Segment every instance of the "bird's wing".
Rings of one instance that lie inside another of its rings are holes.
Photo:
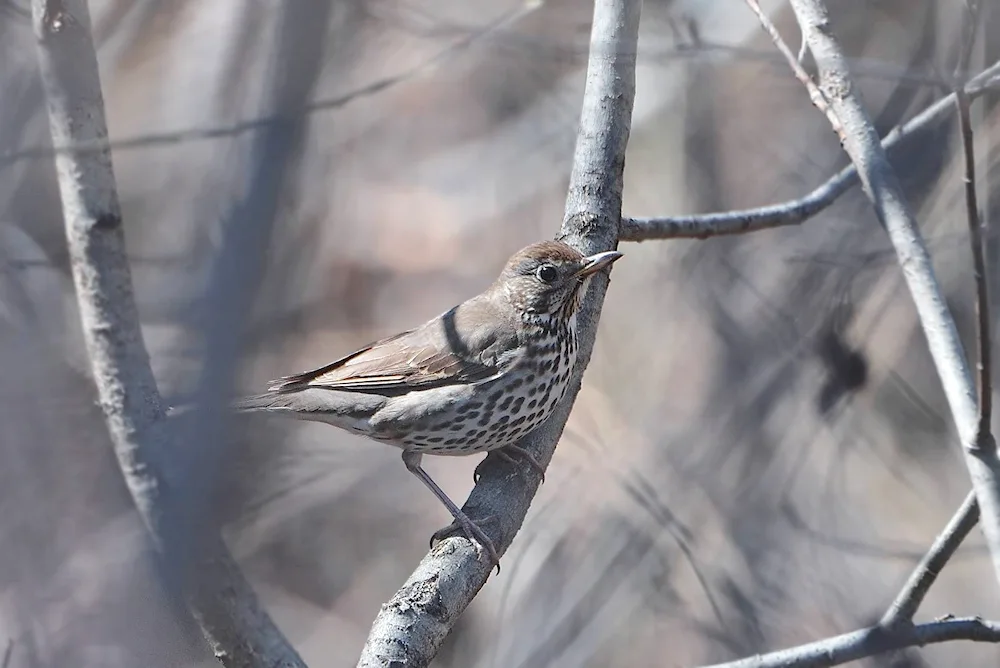
[[[488,305],[467,302],[420,327],[379,341],[321,368],[273,381],[269,391],[286,392],[315,387],[370,393],[390,394],[457,383],[474,383],[502,374],[516,361],[519,351],[515,329],[497,325]]]

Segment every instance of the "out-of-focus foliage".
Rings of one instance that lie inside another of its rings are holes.
[[[736,238],[632,244],[615,272],[586,386],[529,518],[504,562],[457,628],[436,666],[492,667],[688,665],[739,656],[847,631],[876,618],[969,487],[938,383],[887,240],[860,192],[853,192],[805,226]],[[582,92],[590,6],[562,0],[524,6],[501,2],[178,0],[93,0],[93,15],[136,287],[154,367],[169,400],[184,401],[202,369],[206,294],[226,218],[261,173],[253,137],[278,122],[297,129],[270,172],[284,180],[254,311],[231,338],[244,361],[238,387],[249,391],[271,377],[316,366],[373,339],[418,323],[486,287],[511,251],[558,230]],[[104,432],[80,340],[59,216],[45,117],[25,0],[0,2],[0,589],[0,645],[12,640],[12,666],[178,666],[207,661],[192,631],[176,625],[155,580]],[[273,615],[311,665],[352,666],[378,607],[411,571],[447,514],[401,465],[397,452],[324,426],[235,418],[214,515]],[[626,171],[626,214],[645,215],[720,210],[775,202],[803,194],[847,162],[835,139],[741,1],[648,2],[643,11],[634,127]],[[830,8],[880,132],[886,131],[947,91],[958,50],[962,2],[836,0]],[[893,154],[963,331],[970,331],[972,288],[955,128],[947,122],[916,137]],[[1000,613],[982,545],[974,535],[931,592],[921,615]],[[990,98],[975,108],[983,203],[997,208],[1000,120]],[[893,657],[894,665],[995,666],[997,648],[953,644]],[[304,23],[298,34],[323,56],[314,73],[277,68],[282,12]],[[278,119],[260,101],[278,79],[298,76],[306,96]],[[434,460],[430,471],[458,499],[468,490],[475,461]],[[1000,57],[996,37],[974,50],[974,68]],[[790,11],[775,16],[790,44],[799,39]],[[980,34],[1000,35],[1000,12],[991,13]]]

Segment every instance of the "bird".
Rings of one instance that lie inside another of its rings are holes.
[[[506,263],[498,278],[483,292],[415,328],[374,342],[323,367],[271,381],[265,392],[237,400],[232,407],[241,412],[257,412],[325,423],[355,434],[401,448],[404,465],[438,498],[470,541],[478,542],[499,569],[499,557],[491,540],[434,481],[421,465],[423,455],[457,456],[495,452],[508,461],[518,456],[544,477],[544,469],[530,453],[516,442],[544,422],[563,398],[572,378],[578,352],[577,313],[592,276],[623,257],[615,249],[587,256],[560,240],[536,242],[516,252]]]

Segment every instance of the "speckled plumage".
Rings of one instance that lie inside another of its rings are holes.
[[[498,279],[483,293],[412,330],[378,341],[326,366],[273,382],[266,393],[238,401],[238,410],[263,411],[326,423],[402,448],[405,465],[438,496],[470,538],[475,537],[496,561],[498,556],[487,538],[427,475],[420,465],[421,455],[466,455],[497,450],[526,458],[534,468],[542,468],[515,442],[544,421],[564,396],[575,365],[577,352],[576,313],[590,276],[620,258],[619,252],[608,252],[586,257],[562,242],[546,241],[523,248],[508,261]]]

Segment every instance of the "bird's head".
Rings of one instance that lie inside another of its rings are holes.
[[[576,312],[590,277],[619,259],[623,255],[615,250],[585,256],[571,246],[559,241],[545,241],[530,245],[514,254],[507,263],[498,280],[496,287],[502,290],[513,305],[522,313],[528,315],[553,315],[563,312],[568,316]]]

